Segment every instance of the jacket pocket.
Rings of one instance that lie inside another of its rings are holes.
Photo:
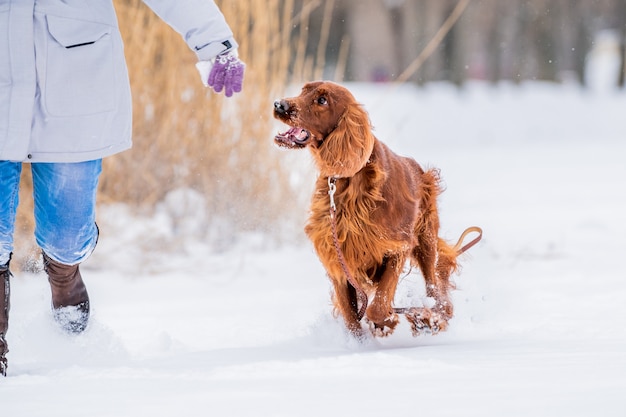
[[[46,61],[45,80],[41,80],[45,93],[46,108],[50,115],[62,117],[96,114],[115,110],[115,95],[116,81],[112,34],[114,27],[100,23],[49,15],[46,18],[49,36],[46,51]]]
[[[10,59],[8,59],[10,55],[9,34],[9,21],[8,4],[4,7],[1,0],[0,1],[0,86],[5,85],[5,86],[11,84],[10,63]]]

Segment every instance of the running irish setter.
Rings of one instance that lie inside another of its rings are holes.
[[[423,332],[436,333],[446,328],[454,313],[449,293],[454,286],[449,277],[457,268],[457,256],[479,240],[482,233],[479,228],[468,228],[455,247],[438,237],[439,224],[437,198],[441,191],[438,169],[425,170],[411,158],[399,156],[373,135],[368,114],[347,89],[332,82],[312,82],[303,86],[300,96],[275,101],[274,116],[291,127],[286,131],[275,136],[275,143],[284,148],[295,149],[309,147],[319,172],[311,204],[311,213],[305,229],[334,287],[333,303],[336,311],[342,316],[349,331],[359,339],[364,336],[361,320],[365,316],[373,336],[389,336],[399,322],[398,313],[406,315],[415,337]],[[425,280],[427,296],[434,299],[434,305],[427,307],[394,308],[393,303],[398,280],[407,260],[414,266],[419,267]],[[473,241],[461,248],[462,241],[468,231],[481,234]]]

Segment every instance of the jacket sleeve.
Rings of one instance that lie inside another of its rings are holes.
[[[199,61],[207,61],[224,52],[239,47],[223,15],[213,0],[143,0],[157,15],[182,36],[187,44],[197,55]]]

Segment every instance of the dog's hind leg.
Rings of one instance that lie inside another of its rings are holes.
[[[442,313],[449,320],[453,314],[453,307],[449,295],[449,291],[455,288],[454,284],[450,281],[450,275],[457,270],[457,257],[458,255],[455,249],[442,239],[438,237],[437,248],[436,277],[437,278],[439,293],[439,298],[435,297],[437,301],[435,308],[438,312]]]
[[[416,336],[424,331],[436,333],[447,328],[447,322],[452,316],[453,311],[448,294],[448,286],[447,282],[442,282],[437,273],[437,243],[438,239],[423,234],[419,236],[419,244],[413,251],[412,256],[413,260],[419,267],[425,280],[426,290],[426,295],[434,300],[434,304],[431,308],[425,307],[406,314],[407,319],[411,324],[413,335]]]
[[[412,325],[414,334],[419,334],[421,329],[428,327],[434,333],[446,329],[448,320],[452,318],[453,308],[449,295],[449,291],[451,287],[449,279],[451,273],[456,267],[456,255],[453,249],[444,241],[438,237],[439,227],[438,209],[436,199],[440,192],[438,172],[433,169],[422,174],[422,188],[420,206],[421,216],[415,230],[417,245],[412,252],[412,260],[419,266],[425,281],[427,296],[433,298],[435,303],[427,314],[406,315]]]
[[[420,309],[419,314],[407,314],[407,318],[411,324],[414,335],[418,335],[425,329],[430,331],[434,334],[447,329],[448,322],[453,316],[453,307],[450,297],[449,292],[453,285],[450,281],[450,275],[456,268],[456,252],[444,241],[436,237],[427,238],[427,233],[420,241],[420,245],[413,250],[413,257],[422,272],[426,287],[426,295],[434,300],[434,306],[427,308]]]

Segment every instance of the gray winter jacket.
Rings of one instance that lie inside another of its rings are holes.
[[[131,119],[132,111],[129,83],[122,42],[112,0],[0,0],[0,160],[39,162],[77,162],[101,158],[128,149],[131,145]],[[181,35],[200,60],[209,60],[220,53],[237,46],[231,31],[213,0],[144,0],[149,7]]]

